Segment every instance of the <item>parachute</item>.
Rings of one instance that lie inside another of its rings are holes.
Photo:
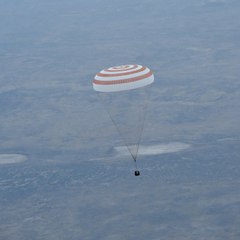
[[[148,67],[135,64],[131,64],[129,65],[124,65],[107,68],[97,73],[93,81],[93,89],[98,92],[99,97],[105,106],[110,118],[117,130],[129,152],[134,162],[136,170],[134,175],[139,177],[140,173],[137,169],[137,159],[139,147],[144,127],[146,112],[148,104],[148,100],[151,88],[151,85],[154,81],[154,76]]]

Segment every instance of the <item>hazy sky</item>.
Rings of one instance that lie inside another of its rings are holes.
[[[240,53],[239,17],[240,5],[239,0],[135,0],[131,1],[99,0],[47,0],[0,0],[0,212],[0,240],[44,240],[107,239],[111,240],[126,239],[184,239],[239,239],[240,210],[239,173],[240,113],[239,109],[240,93],[239,71]],[[150,99],[139,158],[141,177],[135,178],[132,173],[134,167],[131,158],[92,86],[92,79],[97,72],[106,67],[134,63],[146,65],[154,72],[155,80]]]

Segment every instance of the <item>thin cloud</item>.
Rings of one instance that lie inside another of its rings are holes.
[[[190,145],[185,143],[177,142],[171,142],[173,143],[158,144],[147,146],[140,146],[139,149],[139,155],[156,155],[169,153],[173,153],[177,152],[190,148]],[[119,155],[125,155],[129,154],[127,150],[126,152],[126,147],[122,146],[114,148],[117,150],[117,151]]]
[[[0,154],[0,165],[3,164],[14,164],[23,162],[27,160],[27,157],[25,155],[17,154]]]

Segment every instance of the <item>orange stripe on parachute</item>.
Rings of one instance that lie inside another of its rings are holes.
[[[144,71],[146,68],[147,67],[142,67],[142,68],[131,72],[119,73],[114,74],[110,74],[98,73],[97,76],[104,77],[113,77],[117,76],[115,77],[120,76],[124,76],[133,74]]]

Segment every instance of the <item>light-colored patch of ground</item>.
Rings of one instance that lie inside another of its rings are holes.
[[[139,155],[156,155],[168,153],[173,153],[177,152],[190,148],[190,145],[185,143],[177,142],[174,142],[170,143],[158,144],[147,146],[140,146],[139,149]],[[126,147],[122,146],[114,148],[117,150],[117,151],[119,155],[124,155],[129,154],[127,150],[126,152]]]
[[[19,154],[0,154],[0,165],[5,164],[14,164],[23,162],[27,160],[27,157],[25,155]]]

